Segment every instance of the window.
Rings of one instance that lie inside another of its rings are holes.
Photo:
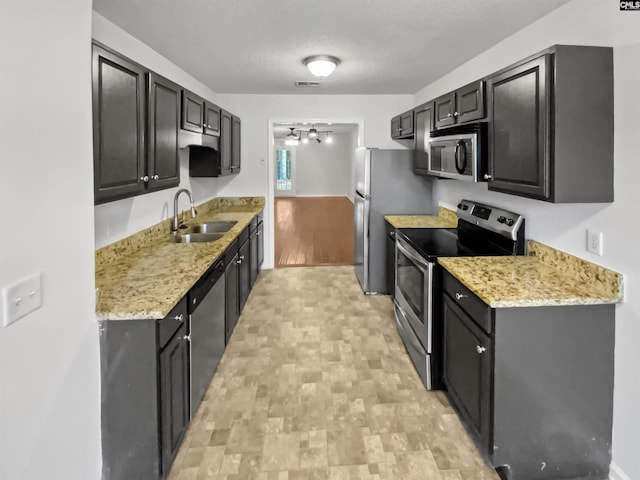
[[[291,150],[283,149],[276,149],[276,190],[290,192],[292,189],[292,154]]]

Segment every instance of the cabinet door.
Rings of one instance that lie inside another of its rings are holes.
[[[496,75],[489,80],[489,107],[492,120],[489,124],[489,190],[512,193],[533,198],[546,199],[549,195],[550,174],[549,115],[549,56],[545,55]]]
[[[452,125],[456,122],[456,117],[454,116],[455,108],[455,92],[450,92],[452,93],[437,98],[434,103],[435,113],[435,127],[438,128],[444,127]]]
[[[148,162],[149,190],[158,190],[179,185],[180,177],[178,135],[180,127],[181,88],[176,84],[152,72],[148,76],[149,99],[148,106]]]
[[[204,99],[185,89],[182,90],[182,118],[181,125],[182,129],[191,131],[202,134],[204,125]]]
[[[387,293],[391,295],[394,299],[395,281],[395,230],[396,229],[387,224],[387,239],[386,246],[387,244],[386,257],[386,265]]]
[[[145,191],[145,84],[145,72],[143,68],[121,57],[98,46],[93,44],[92,57],[92,88],[94,163],[94,199],[96,204],[140,194]]]
[[[226,327],[226,343],[228,343],[239,316],[239,256],[237,252],[228,264],[226,270],[226,276],[225,280],[226,284],[226,317],[225,321]]]
[[[491,371],[492,345],[488,336],[475,324],[473,320],[446,295],[444,295],[444,379],[452,401],[458,408],[480,441],[486,452],[489,447],[490,430],[491,384]]]
[[[250,243],[247,239],[239,250],[239,261],[241,262],[239,265],[239,286],[240,312],[241,312],[245,304],[249,294],[251,286],[250,269]]]
[[[161,451],[163,477],[168,474],[189,422],[189,357],[188,342],[186,338],[186,325],[184,323],[160,354],[160,379]]]
[[[250,246],[250,284],[252,288],[258,276],[258,242],[257,229],[251,233],[249,238]]]
[[[263,224],[261,221],[258,225],[256,234],[257,238],[258,251],[257,256],[257,261],[258,269],[263,264],[264,258],[264,235]]]
[[[485,85],[484,81],[480,81],[469,84],[457,90],[455,93],[456,99],[455,103],[456,107],[454,113],[457,123],[480,120],[485,117],[485,97],[484,93]]]
[[[233,114],[232,119],[232,123],[231,154],[231,163],[230,168],[232,173],[236,174],[240,172],[241,164],[241,119]]]
[[[221,110],[220,141],[219,145],[220,149],[219,156],[220,154],[220,175],[228,175],[232,173],[231,164],[232,166],[232,115],[228,112],[224,110]]]
[[[209,135],[213,135],[217,136],[220,135],[220,108],[216,105],[209,102],[205,102],[204,113],[204,133]]]
[[[433,102],[418,107],[415,112],[415,135],[414,158],[414,173],[421,175],[428,175],[429,161],[429,144],[430,134],[433,129]]]
[[[400,122],[401,134],[404,138],[404,136],[412,136],[414,133],[414,115],[413,110],[401,114],[400,118]]]
[[[390,126],[391,130],[390,129],[391,138],[399,138],[401,135],[401,121],[400,123],[401,116],[399,115],[397,116],[392,118]]]

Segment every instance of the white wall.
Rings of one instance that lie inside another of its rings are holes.
[[[193,193],[194,201],[198,204],[217,196],[217,184],[219,180],[215,178],[190,178],[188,168],[188,147],[180,150],[181,179],[179,187],[95,206],[95,247],[100,248],[157,223],[173,215],[173,198],[178,188],[188,188]],[[93,12],[92,32],[93,38],[123,55],[211,101],[216,101],[216,94],[210,89],[147,46],[97,13]],[[185,210],[188,206],[188,199],[183,195],[180,199],[179,208]]]
[[[91,0],[25,0],[2,2],[0,17],[0,62],[2,66],[0,108],[0,214],[5,222],[0,247],[0,286],[5,286],[36,272],[42,272],[43,307],[6,328],[0,326],[0,479],[98,479],[101,471],[98,331],[94,313],[94,281],[91,84]]]
[[[347,196],[353,190],[351,182],[352,156],[351,146],[352,134],[346,133],[332,134],[332,143],[326,142],[323,134],[322,143],[311,141],[307,143],[301,142],[296,146],[285,146],[292,151],[295,158],[294,162],[295,188],[294,195],[299,196]]]
[[[273,151],[273,136],[269,126],[274,122],[291,121],[314,121],[324,124],[327,120],[336,123],[363,123],[360,142],[365,146],[384,148],[405,148],[400,143],[391,140],[389,125],[391,117],[412,107],[414,98],[410,95],[256,95],[218,94],[218,103],[224,108],[238,115],[242,121],[242,170],[239,175],[220,179],[218,192],[219,196],[252,195],[266,196],[267,200],[265,211],[266,250],[264,268],[273,268],[273,184],[270,180],[275,168],[272,163]]]
[[[506,207],[525,215],[527,220],[527,236],[622,273],[625,277],[626,302],[616,308],[616,348],[612,478],[640,479],[640,384],[638,373],[640,350],[636,345],[640,339],[640,296],[637,291],[640,280],[640,257],[638,253],[637,194],[640,171],[636,144],[640,127],[640,94],[640,16],[636,13],[618,11],[618,2],[597,0],[574,0],[521,31],[415,94],[415,104],[421,103],[495,71],[531,54],[557,43],[614,46],[615,98],[615,202],[611,204],[581,205],[555,205],[487,191],[486,184],[474,185],[442,181],[437,181],[436,196],[442,204],[454,206],[462,196]],[[586,228],[604,232],[604,256],[600,257],[586,251]]]

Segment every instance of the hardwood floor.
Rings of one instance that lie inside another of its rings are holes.
[[[353,223],[354,205],[347,197],[277,197],[275,201],[275,267],[347,265],[352,265],[354,261],[354,234]]]

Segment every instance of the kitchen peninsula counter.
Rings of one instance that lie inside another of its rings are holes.
[[[388,215],[383,218],[393,227],[398,228],[457,228],[457,217],[455,212],[444,207],[439,207],[438,215]]]
[[[528,241],[529,256],[471,257],[439,258],[438,262],[450,273],[489,306],[493,308],[609,304],[621,302],[623,296],[622,275],[534,241]]]
[[[99,291],[96,312],[96,320],[163,319],[179,301],[225,251],[239,235],[264,208],[264,197],[243,197],[239,199],[215,199],[196,207],[198,213],[195,219],[190,218],[184,224],[191,225],[214,221],[237,221],[235,225],[219,240],[205,243],[175,243],[170,232],[171,218],[102,249],[96,251],[96,287]]]

